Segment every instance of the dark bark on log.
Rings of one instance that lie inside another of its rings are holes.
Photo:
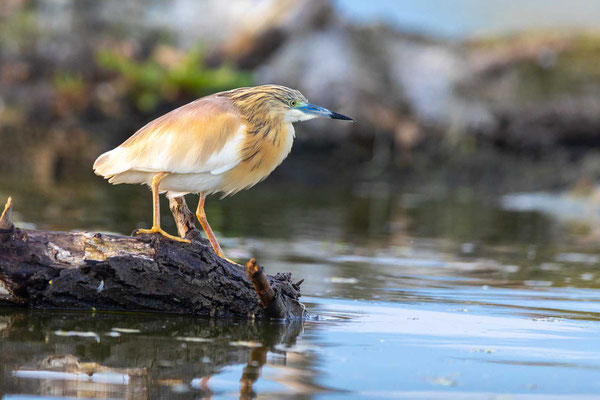
[[[37,308],[52,308],[150,311],[225,317],[272,318],[299,318],[304,316],[304,306],[298,302],[300,291],[292,284],[290,274],[265,275],[267,283],[277,294],[271,302],[265,305],[261,303],[243,267],[216,256],[207,240],[202,238],[198,229],[188,229],[186,237],[191,240],[190,244],[167,240],[158,235],[142,235],[135,237],[83,232],[54,232],[17,229],[10,222],[9,229],[0,229],[0,303],[25,305]],[[190,216],[175,214],[179,229],[184,229]],[[182,198],[179,211],[191,214]],[[0,218],[0,227],[10,219]],[[10,214],[10,205],[4,214]]]

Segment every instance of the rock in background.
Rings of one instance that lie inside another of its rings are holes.
[[[26,169],[42,184],[73,171],[84,171],[98,153],[119,143],[150,119],[199,96],[240,85],[278,83],[298,88],[312,101],[356,118],[357,124],[335,124],[320,119],[299,127],[295,156],[326,153],[336,162],[323,161],[321,168],[371,169],[379,172],[397,168],[426,168],[454,163],[458,157],[469,163],[491,152],[494,160],[523,158],[530,162],[561,159],[570,162],[583,160],[591,177],[598,175],[595,151],[600,145],[600,68],[600,34],[592,32],[555,33],[537,32],[463,42],[438,40],[408,33],[383,25],[360,25],[342,19],[329,0],[204,1],[97,2],[91,1],[63,2],[19,0],[5,3],[0,11],[0,64],[0,131],[3,146],[15,150],[0,154],[0,167],[8,169]]]

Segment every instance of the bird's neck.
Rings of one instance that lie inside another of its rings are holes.
[[[280,118],[276,119],[268,118],[257,118],[253,119],[247,119],[248,123],[247,132],[251,134],[260,136],[266,138],[271,136],[276,135],[285,127],[286,123]]]
[[[247,126],[247,136],[243,146],[242,156],[243,160],[251,163],[255,168],[254,163],[259,165],[264,162],[267,167],[275,168],[290,152],[295,134],[292,124],[281,121],[280,123],[270,126],[265,124],[264,126]]]

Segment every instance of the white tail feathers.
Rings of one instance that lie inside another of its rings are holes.
[[[98,175],[103,177],[107,179],[112,177],[118,174],[126,171],[130,168],[129,165],[123,165],[123,158],[121,154],[122,151],[119,147],[104,153],[98,157],[94,163],[93,168],[94,172]]]
[[[107,161],[109,160],[110,156],[110,152],[106,152],[99,156],[95,161],[93,165],[93,169],[95,173],[96,174],[104,177],[108,177],[106,173]]]
[[[122,148],[118,147],[110,151],[104,153],[97,158],[93,165],[93,169],[96,174],[110,180],[108,181],[113,184],[120,184],[124,183],[133,184],[142,184],[144,183],[150,185],[154,172],[149,172],[133,170],[127,161],[128,159]]]
[[[110,176],[109,183],[114,184],[124,184],[122,183],[131,184],[144,184],[151,185],[152,178],[156,173],[149,172],[133,171],[131,170]]]

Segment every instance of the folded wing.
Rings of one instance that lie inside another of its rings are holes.
[[[180,107],[149,123],[118,147],[101,155],[94,164],[94,172],[108,179],[119,174],[137,172],[167,172],[184,174],[191,173],[200,173],[221,174],[236,166],[241,160],[241,149],[245,134],[245,127],[237,111],[229,99],[217,96],[209,96]]]

